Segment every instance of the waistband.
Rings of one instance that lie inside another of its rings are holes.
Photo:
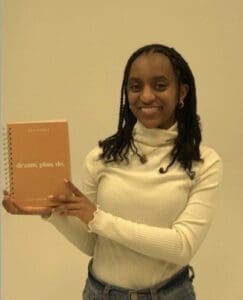
[[[129,295],[133,293],[136,293],[137,295],[141,294],[145,296],[148,295],[154,295],[160,291],[163,290],[169,289],[175,287],[180,284],[181,284],[187,279],[191,280],[192,282],[195,276],[194,273],[192,266],[188,265],[184,267],[170,278],[159,283],[151,287],[143,289],[136,290],[134,289],[128,289],[112,285],[105,282],[97,278],[93,271],[92,270],[92,265],[93,259],[91,259],[88,266],[88,278],[92,286],[94,286],[99,289],[99,291],[108,295],[109,294],[113,291],[121,293],[125,295]]]

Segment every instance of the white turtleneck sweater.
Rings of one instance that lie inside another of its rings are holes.
[[[222,163],[217,153],[212,149],[202,145],[200,146],[201,155],[204,161],[193,163],[193,170],[197,173],[193,181],[176,161],[165,174],[160,174],[158,170],[161,166],[165,168],[171,161],[170,155],[173,145],[173,141],[177,135],[177,123],[167,130],[161,129],[148,129],[138,122],[134,128],[134,140],[140,152],[146,155],[148,160],[145,164],[141,164],[139,158],[133,154],[129,153],[130,163],[105,163],[98,159],[101,150],[98,146],[88,154],[85,160],[85,174],[82,186],[82,192],[92,201],[97,204],[98,209],[94,215],[94,219],[87,226],[78,219],[71,217],[65,217],[54,214],[48,219],[64,236],[86,254],[93,257],[93,270],[97,277],[110,284],[126,288],[135,289],[147,288],[170,277],[185,265],[189,263],[204,239],[208,231],[214,215],[216,204],[215,192],[221,180],[222,174]]]

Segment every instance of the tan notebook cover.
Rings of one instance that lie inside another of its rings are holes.
[[[53,205],[53,202],[47,199],[47,195],[70,194],[64,183],[64,178],[70,179],[70,152],[69,147],[68,124],[66,120],[55,121],[47,121],[19,123],[7,123],[8,154],[9,170],[9,187],[11,195],[20,203],[26,205],[40,206],[45,205]]]

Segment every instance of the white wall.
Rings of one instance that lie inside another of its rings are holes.
[[[9,121],[37,120],[41,119],[68,118],[70,127],[73,181],[78,185],[81,179],[80,170],[84,156],[98,141],[114,132],[118,118],[118,105],[123,68],[130,53],[144,44],[156,42],[174,46],[188,61],[196,78],[199,103],[199,111],[202,118],[204,142],[216,149],[223,158],[225,172],[223,185],[219,195],[219,205],[215,221],[206,240],[192,262],[196,272],[195,284],[199,300],[222,300],[243,299],[242,280],[241,270],[243,266],[242,256],[243,250],[242,220],[243,198],[241,188],[241,182],[243,177],[242,158],[242,127],[243,91],[242,86],[243,20],[242,16],[243,4],[242,0],[214,0],[154,1],[128,0],[116,1],[44,0],[40,1],[22,0],[4,0],[3,5],[4,10],[3,31],[3,125]],[[81,253],[70,244],[53,228],[38,217],[26,216],[10,216],[2,210],[2,300],[81,299],[81,293],[87,273],[88,257]]]

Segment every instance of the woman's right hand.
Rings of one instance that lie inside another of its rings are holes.
[[[23,206],[17,203],[17,201],[13,198],[11,196],[5,189],[3,192],[3,199],[2,204],[8,213],[16,215],[41,215],[42,217],[46,217],[50,216],[52,212],[52,208],[50,207],[39,207],[27,206]]]

